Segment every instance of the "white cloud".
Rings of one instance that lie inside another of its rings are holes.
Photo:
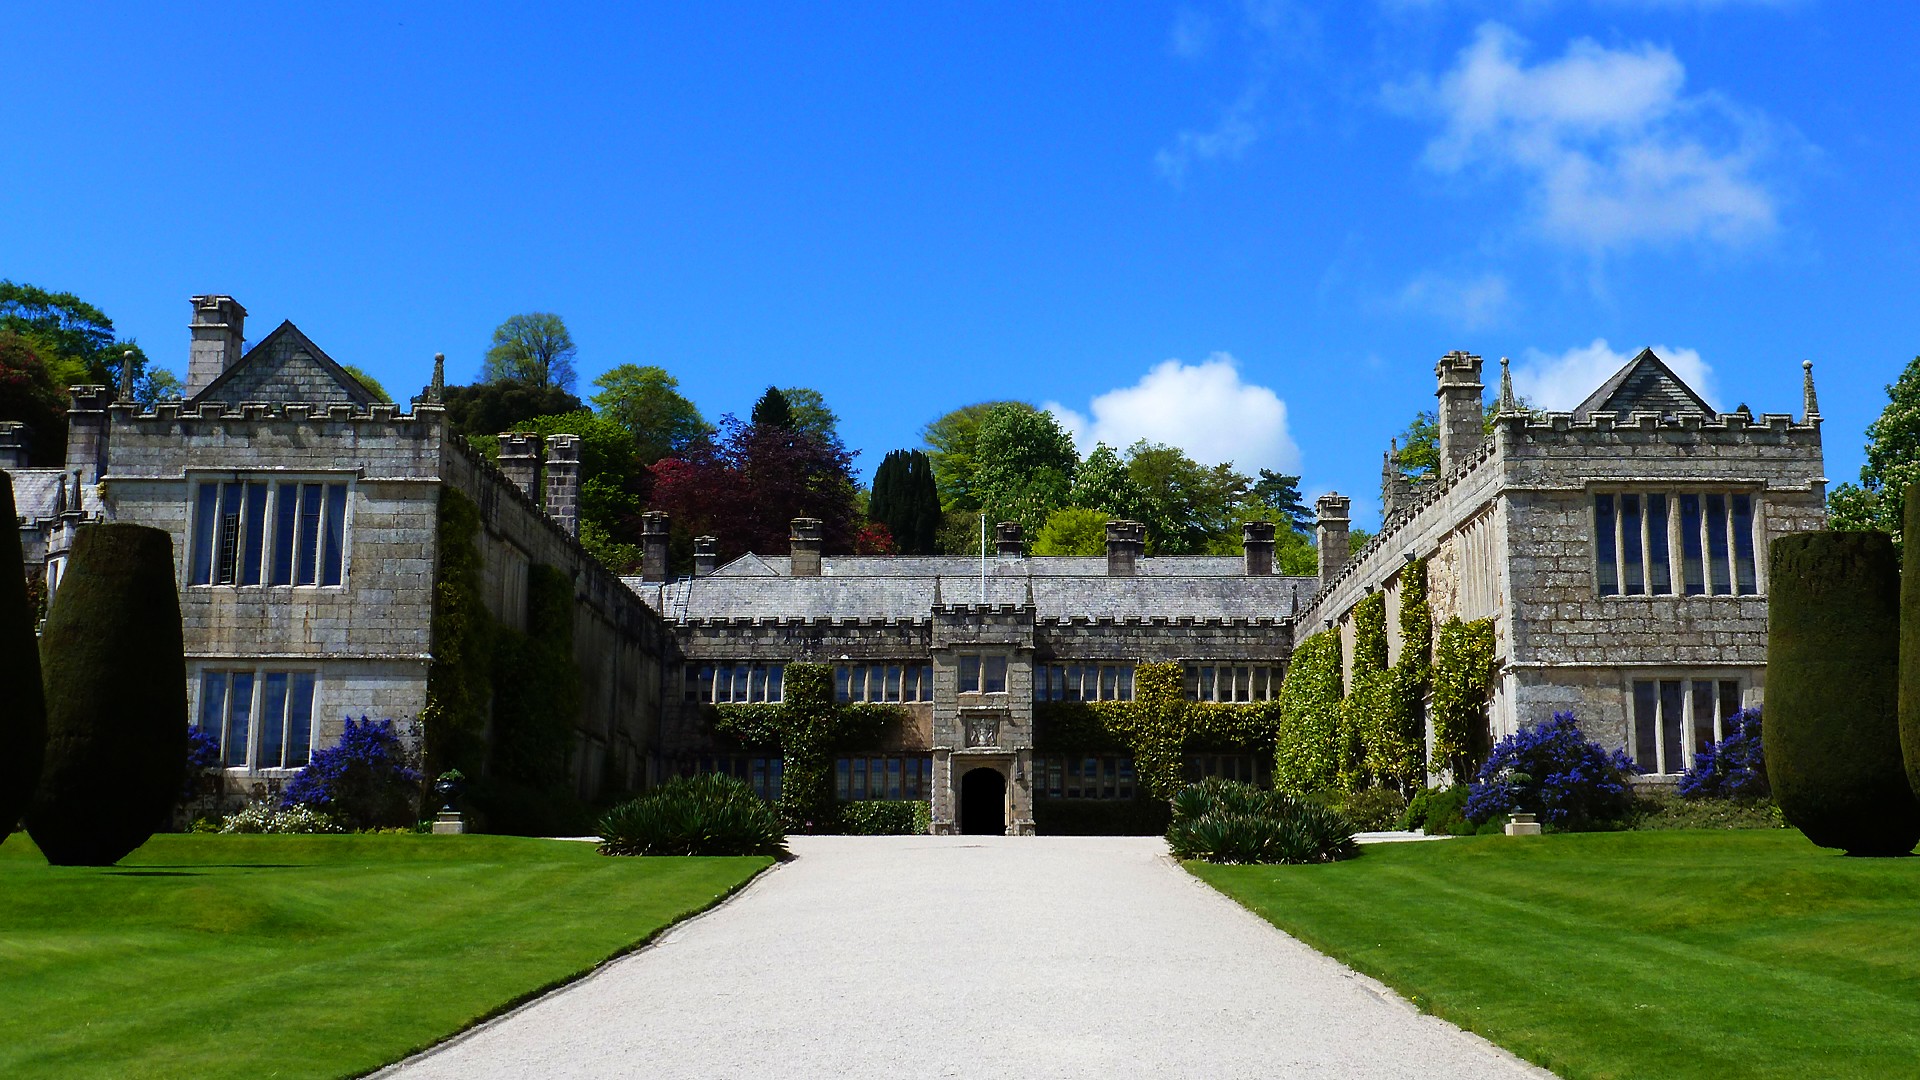
[[[1231,462],[1244,473],[1263,468],[1298,474],[1300,453],[1288,430],[1286,403],[1270,388],[1243,382],[1235,358],[1221,351],[1194,365],[1172,358],[1153,367],[1134,385],[1110,390],[1091,399],[1088,416],[1052,401],[1043,406],[1069,430],[1083,455],[1101,441],[1120,450],[1141,439],[1177,447],[1204,464]]]
[[[1649,44],[1610,49],[1583,37],[1572,42],[1563,56],[1527,67],[1523,58],[1525,43],[1504,26],[1488,22],[1438,81],[1423,78],[1386,89],[1389,105],[1439,117],[1443,128],[1426,149],[1427,166],[1447,174],[1515,172],[1525,178],[1537,229],[1554,239],[1597,251],[1646,243],[1703,238],[1730,244],[1765,235],[1776,226],[1777,200],[1755,174],[1772,147],[1771,127],[1762,117],[1713,94],[1684,95],[1685,68],[1671,51]]]
[[[1156,152],[1155,163],[1162,176],[1176,185],[1181,184],[1192,162],[1224,158],[1228,160],[1238,159],[1258,138],[1259,132],[1255,119],[1258,104],[1264,90],[1264,83],[1255,83],[1247,88],[1238,100],[1224,111],[1216,124],[1207,131],[1180,131],[1172,144]]]
[[[1190,8],[1182,8],[1177,12],[1170,37],[1170,49],[1175,56],[1184,60],[1196,60],[1206,55],[1211,49],[1215,35],[1214,21],[1210,16]]]
[[[1605,338],[1596,338],[1591,344],[1552,354],[1529,348],[1512,368],[1515,392],[1537,408],[1566,411],[1581,402],[1640,351],[1614,351]],[[1678,377],[1710,403],[1714,401],[1712,369],[1696,350],[1654,344],[1651,349]]]
[[[1513,301],[1507,280],[1502,274],[1490,273],[1468,278],[1458,278],[1430,272],[1421,275],[1404,286],[1397,297],[1398,307],[1438,315],[1465,329],[1479,329],[1501,322],[1513,308]]]

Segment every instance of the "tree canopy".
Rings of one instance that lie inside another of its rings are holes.
[[[1829,527],[1839,530],[1884,531],[1901,544],[1906,487],[1920,479],[1920,356],[1916,357],[1886,390],[1889,401],[1878,418],[1867,427],[1866,461],[1861,470],[1859,483],[1841,483],[1828,496]]]
[[[775,556],[787,552],[791,519],[803,516],[821,518],[826,553],[850,553],[861,531],[851,470],[854,456],[835,440],[828,441],[772,423],[744,424],[730,414],[722,417],[716,438],[696,442],[679,455],[655,463],[652,507],[669,513],[677,533],[715,535],[723,560],[749,551]]]
[[[839,437],[838,428],[838,417],[825,403],[824,397],[819,391],[804,387],[789,387],[781,390],[789,409],[789,426],[795,430],[809,433],[824,442],[838,441]]]
[[[1299,489],[1300,476],[1281,474],[1262,468],[1250,492],[1250,500],[1278,516],[1269,520],[1278,520],[1295,530],[1308,531],[1312,529],[1316,520],[1316,512],[1306,505]]]
[[[678,392],[679,381],[657,366],[622,364],[595,378],[593,385],[600,390],[590,399],[598,412],[621,425],[631,435],[639,461],[647,465],[685,450],[693,442],[706,436],[712,430],[693,403]]]
[[[1145,501],[1144,493],[1132,477],[1126,464],[1112,448],[1104,443],[1097,443],[1075,474],[1069,497],[1072,506],[1092,511],[1099,511],[1110,518],[1132,519],[1139,516]]]
[[[1037,556],[1103,556],[1106,552],[1106,524],[1111,515],[1104,511],[1075,506],[1059,509],[1050,514],[1032,544],[1032,553]]]
[[[359,368],[352,365],[342,365],[343,369],[359,383],[380,402],[393,402],[392,398],[383,385]]]
[[[573,364],[577,348],[562,318],[558,314],[538,312],[512,315],[493,332],[492,343],[484,359],[483,382],[516,381],[535,388],[554,388],[569,392],[573,390],[576,378]]]
[[[951,511],[978,511],[981,505],[976,489],[976,470],[978,435],[981,422],[995,409],[1004,405],[1017,405],[1022,403],[1003,401],[991,401],[968,405],[945,414],[926,425],[921,433],[929,448],[927,452],[944,509]]]
[[[518,424],[536,417],[575,413],[583,407],[579,399],[567,391],[552,387],[536,387],[514,380],[445,387],[443,397],[450,432],[473,438],[490,436],[516,428]]]
[[[750,421],[753,426],[763,428],[777,428],[791,430],[794,426],[794,419],[790,403],[784,392],[770,385],[751,410]]]
[[[66,435],[65,396],[51,375],[44,360],[28,339],[12,331],[0,330],[0,419],[21,421],[31,429],[30,462],[43,466],[59,465],[63,459]]]
[[[55,386],[61,391],[62,411],[58,427],[64,442],[65,387],[92,384],[120,388],[122,369],[131,363],[135,401],[145,405],[180,393],[182,384],[174,372],[152,367],[142,348],[132,339],[117,339],[111,319],[98,308],[70,293],[54,292],[31,285],[0,280],[0,332],[11,332],[29,344]],[[28,419],[1,415],[0,419]]]
[[[974,486],[981,507],[992,522],[1019,522],[1028,534],[1037,534],[1052,511],[1066,505],[1078,460],[1071,438],[1052,415],[1021,403],[1003,403],[992,408],[982,420],[976,436]]]
[[[582,408],[565,414],[539,416],[515,423],[511,430],[537,433],[543,435],[572,434],[580,437],[579,539],[585,548],[603,563],[619,572],[640,566],[641,513],[651,490],[652,476],[637,458],[632,437],[623,426],[611,418]],[[493,440],[483,436],[476,442],[491,448]]]
[[[888,453],[875,473],[868,509],[868,519],[885,526],[899,555],[935,555],[942,513],[930,463],[923,452],[916,450],[896,450]]]

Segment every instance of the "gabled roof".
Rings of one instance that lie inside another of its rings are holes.
[[[1649,347],[1644,349],[1572,410],[1575,419],[1583,419],[1592,412],[1614,412],[1623,417],[1635,412],[1651,412],[1666,416],[1684,413],[1714,414],[1715,410],[1702,397],[1675,374]]]
[[[290,321],[285,321],[191,399],[191,404],[206,401],[262,401],[276,403],[287,401],[319,403],[345,401],[363,407],[378,400],[369,390],[315,344]]]

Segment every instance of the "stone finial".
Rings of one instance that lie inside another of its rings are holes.
[[[122,402],[132,402],[134,398],[134,385],[133,362],[134,352],[126,349],[123,353],[119,382],[120,389],[119,398]]]
[[[435,353],[434,358],[432,376],[426,398],[428,403],[439,404],[444,401],[445,377],[444,371],[445,365],[444,353]]]
[[[820,577],[822,569],[823,528],[821,519],[809,517],[793,518],[790,524],[790,575],[794,577]]]
[[[662,511],[648,511],[642,515],[642,580],[648,582],[665,582],[668,576],[668,562],[670,519],[668,514]]]
[[[1504,414],[1519,411],[1518,405],[1513,389],[1509,357],[1500,357],[1501,377],[1499,396],[1498,412]]]
[[[943,605],[941,581],[940,577],[936,574],[934,578],[933,589],[932,606],[937,608]]]
[[[1330,492],[1316,499],[1316,544],[1318,551],[1318,576],[1322,588],[1332,581],[1346,565],[1349,553],[1350,499],[1335,492]]]
[[[1809,358],[1802,362],[1803,372],[1803,405],[1804,413],[1803,422],[1811,423],[1821,417],[1812,372],[1813,363]]]

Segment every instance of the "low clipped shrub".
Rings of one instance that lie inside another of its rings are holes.
[[[330,816],[307,806],[297,806],[278,808],[266,803],[253,803],[224,819],[218,831],[224,834],[321,834],[346,832],[341,824]]]
[[[1679,794],[1688,799],[1716,799],[1755,800],[1769,798],[1771,791],[1767,778],[1760,709],[1744,709],[1724,721],[1725,737],[1717,742],[1711,742],[1695,755],[1694,764],[1681,778],[1678,784]]]
[[[1475,835],[1476,826],[1465,818],[1465,810],[1470,792],[1468,784],[1455,784],[1444,788],[1425,788],[1413,796],[1396,827],[1404,831],[1423,831],[1429,835],[1449,835],[1458,836]]]
[[[1088,799],[1036,798],[1033,810],[1036,832],[1042,835],[1105,836],[1164,836],[1171,821],[1170,807],[1166,800],[1143,796],[1132,799]]]
[[[768,855],[784,858],[788,855],[783,829],[773,806],[756,795],[747,783],[726,775],[712,773],[671,779],[655,790],[609,811],[599,823],[602,855],[694,855],[717,856]]]
[[[349,717],[337,744],[314,752],[310,763],[287,785],[282,798],[282,808],[303,806],[330,816],[357,830],[412,825],[418,818],[418,799],[422,775],[412,767],[412,756],[396,732],[392,719],[372,723],[364,715],[357,723]]]
[[[931,819],[930,803],[916,800],[898,801],[863,800],[842,803],[839,812],[842,833],[849,835],[923,835],[929,832]]]
[[[1333,805],[1358,831],[1369,832],[1394,829],[1406,812],[1407,800],[1398,790],[1390,787],[1371,787],[1345,794]]]
[[[1358,854],[1352,824],[1338,812],[1287,792],[1263,790],[1245,783],[1214,778],[1181,789],[1172,799],[1172,821],[1165,835],[1172,853],[1179,858],[1231,864],[1305,864],[1331,862]]]
[[[1631,807],[1630,777],[1637,769],[1620,749],[1611,752],[1585,739],[1572,712],[1558,712],[1549,720],[1501,739],[1471,785],[1465,809],[1465,818],[1481,826],[1503,815],[1534,812],[1543,825],[1566,831],[1591,828],[1625,818]]]
[[[1647,831],[1686,829],[1770,829],[1788,827],[1779,807],[1767,799],[1687,798],[1672,791],[1655,791],[1638,792],[1626,826],[1632,830]]]

